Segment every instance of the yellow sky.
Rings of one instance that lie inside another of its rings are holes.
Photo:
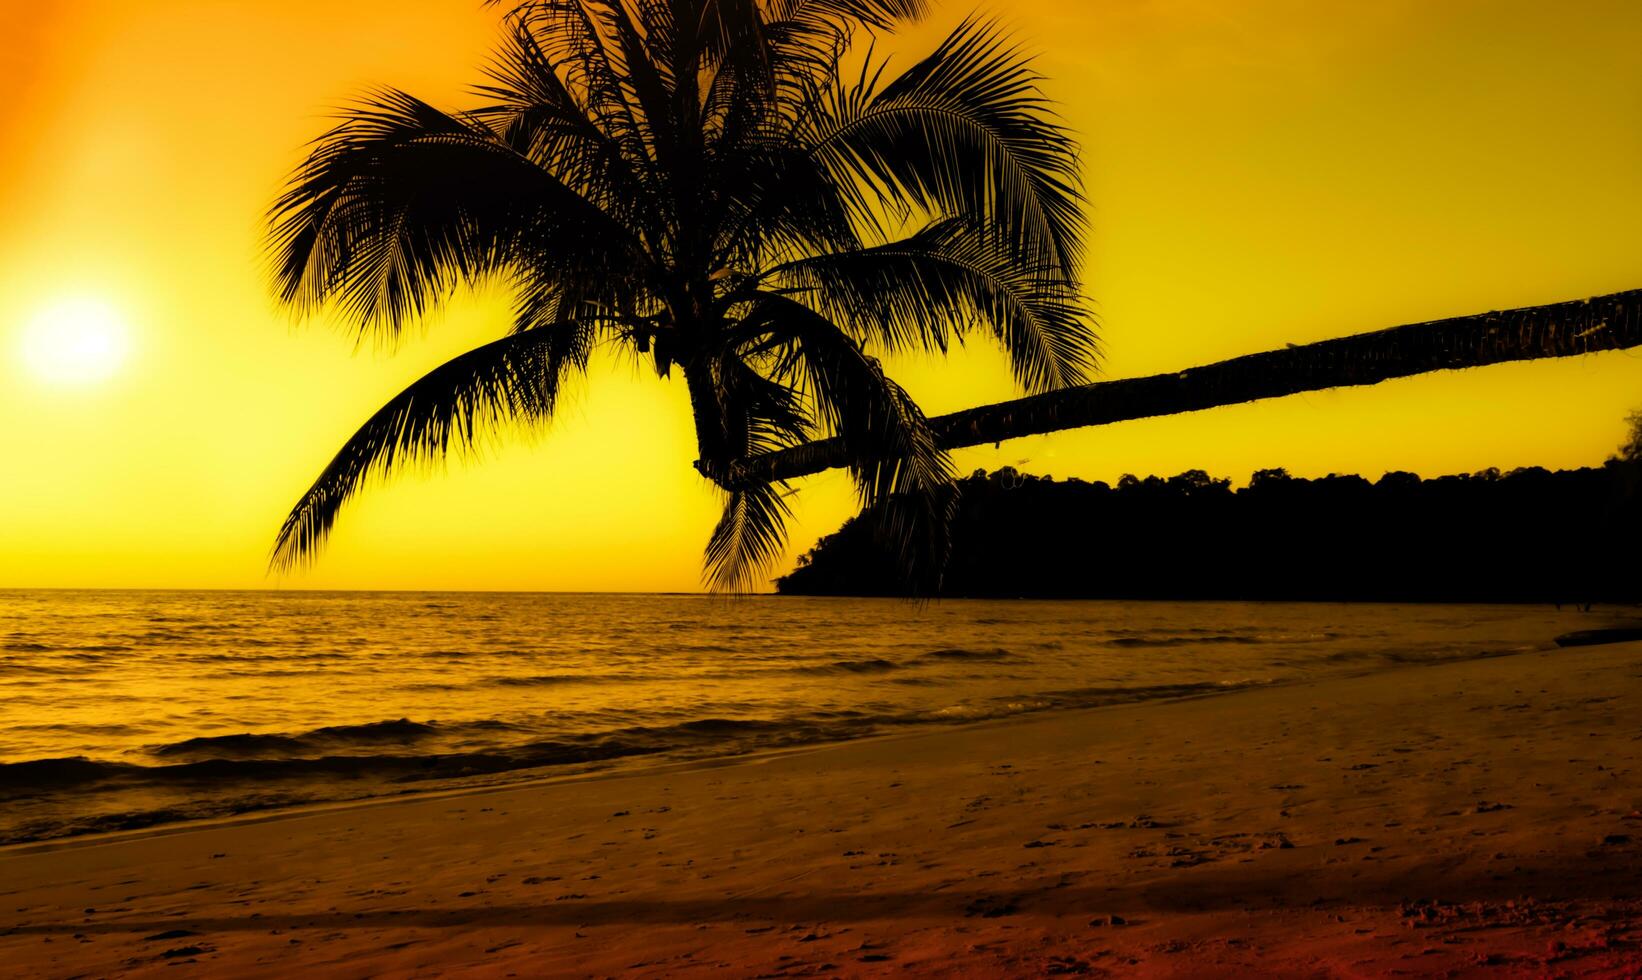
[[[384,0],[59,0],[0,9],[0,586],[694,589],[717,503],[689,465],[695,454],[684,389],[624,364],[600,364],[549,433],[496,447],[481,464],[399,479],[350,509],[316,570],[278,580],[264,576],[267,548],[285,510],[354,427],[411,378],[505,328],[500,295],[465,296],[398,353],[361,350],[324,322],[295,325],[268,300],[260,251],[261,215],[329,109],[373,83],[393,84],[458,107],[492,44],[497,14],[470,0],[413,3]],[[1386,0],[1352,5],[1325,0],[1045,0],[994,5],[1042,55],[1052,94],[1084,141],[1093,221],[1088,288],[1101,316],[1108,377],[1148,373],[1397,323],[1642,287],[1637,238],[1642,218],[1642,7],[1629,0]],[[1014,463],[1037,472],[1098,479],[1199,467],[1240,480],[1268,465],[1304,474],[1595,465],[1620,441],[1625,412],[1642,404],[1642,354],[1497,367],[1028,440],[959,453],[960,470]],[[51,386],[24,365],[23,333],[40,312],[70,299],[99,300],[130,323],[131,355],[118,375],[98,385]],[[898,374],[932,414],[1012,396],[1008,372],[995,352],[974,347],[950,361],[896,364]],[[804,549],[851,512],[849,482],[836,472],[804,482],[793,545]],[[971,7],[957,1],[898,46],[912,52]]]

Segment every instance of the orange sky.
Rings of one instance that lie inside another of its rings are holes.
[[[622,364],[601,364],[548,433],[497,445],[482,464],[398,480],[352,507],[315,571],[277,580],[264,576],[266,552],[283,513],[349,432],[412,377],[505,329],[500,295],[465,296],[400,352],[360,350],[324,322],[293,324],[266,296],[260,217],[330,107],[379,82],[459,107],[493,41],[497,14],[473,0],[227,3],[216,0],[65,0],[0,7],[0,488],[0,586],[360,587],[694,590],[717,503],[689,465],[695,454],[684,389]],[[1113,377],[1177,368],[1247,352],[1410,321],[1642,287],[1636,240],[1642,214],[1642,6],[1618,0],[1386,0],[1368,5],[1299,0],[1116,0],[997,4],[1053,76],[1049,89],[1084,140],[1094,228],[1088,271]],[[1238,479],[1269,465],[1303,474],[1595,465],[1620,441],[1625,413],[1642,404],[1642,354],[1498,367],[1027,440],[959,453],[960,470],[1013,463],[1037,472],[1098,478],[1200,467]],[[116,376],[95,385],[53,385],[26,366],[22,337],[42,311],[73,298],[106,303],[129,325],[131,354]],[[932,414],[1013,395],[1002,357],[975,346],[950,361],[897,363],[897,373]],[[804,549],[851,512],[848,479],[833,473],[804,481],[793,544]],[[919,52],[971,6],[954,2],[894,47]]]

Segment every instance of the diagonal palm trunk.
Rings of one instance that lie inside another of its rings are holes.
[[[954,449],[1056,431],[1180,413],[1329,388],[1365,385],[1440,370],[1454,370],[1511,361],[1571,356],[1642,345],[1642,288],[1581,300],[1418,323],[1240,357],[1175,373],[1087,384],[957,412],[929,420],[941,448]],[[850,462],[838,439],[826,439],[741,460],[731,468],[733,480],[744,485],[798,478]]]

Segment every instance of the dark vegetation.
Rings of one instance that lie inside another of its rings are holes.
[[[952,556],[939,594],[954,597],[993,597],[1543,602],[1630,602],[1642,599],[1642,580],[1632,569],[1642,534],[1637,496],[1642,484],[1642,445],[1634,441],[1602,467],[1553,472],[1538,467],[1423,479],[1409,472],[1391,472],[1372,482],[1356,474],[1297,479],[1280,469],[1258,471],[1243,489],[1196,469],[1169,478],[1125,476],[1115,485],[1029,476],[1009,468],[960,480]],[[870,523],[856,517],[817,544],[777,586],[783,594],[905,595],[879,559]]]

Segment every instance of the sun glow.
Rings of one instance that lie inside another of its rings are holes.
[[[59,302],[44,309],[30,322],[23,335],[23,361],[32,375],[48,384],[83,385],[105,381],[116,373],[125,361],[129,348],[129,337],[125,322],[111,306],[95,299],[77,298]]]
[[[471,90],[505,38],[502,3],[302,0],[258,4],[165,0],[0,4],[0,306],[0,586],[697,590],[702,550],[724,507],[698,472],[693,416],[685,386],[601,349],[550,425],[499,440],[475,466],[460,460],[372,487],[346,511],[322,560],[301,575],[265,576],[269,547],[287,511],[359,425],[420,375],[507,332],[514,298],[500,283],[459,295],[397,344],[356,343],[335,309],[294,323],[269,297],[265,213],[334,111],[373,85],[393,85],[446,110],[486,104]],[[1089,215],[1086,290],[1100,320],[1106,379],[1149,375],[1402,323],[1566,300],[1642,286],[1634,242],[1642,224],[1641,3],[1625,0],[1324,3],[1299,0],[1117,0],[1106,2],[936,0],[926,23],[880,41],[894,73],[928,52],[977,6],[1001,15],[1017,42],[1042,55],[1043,91],[1081,140]],[[1105,481],[1198,468],[1239,481],[1272,466],[1305,476],[1596,466],[1625,438],[1625,415],[1642,404],[1642,357],[1615,352],[1462,371],[973,447],[953,459],[958,473],[1011,465],[1029,473]],[[979,332],[949,359],[913,351],[888,369],[929,415],[1015,398],[1008,360]],[[130,343],[101,382],[56,381],[59,358],[24,354],[49,309],[74,299],[103,299]],[[798,481],[788,562],[857,511],[851,476],[839,470]]]

